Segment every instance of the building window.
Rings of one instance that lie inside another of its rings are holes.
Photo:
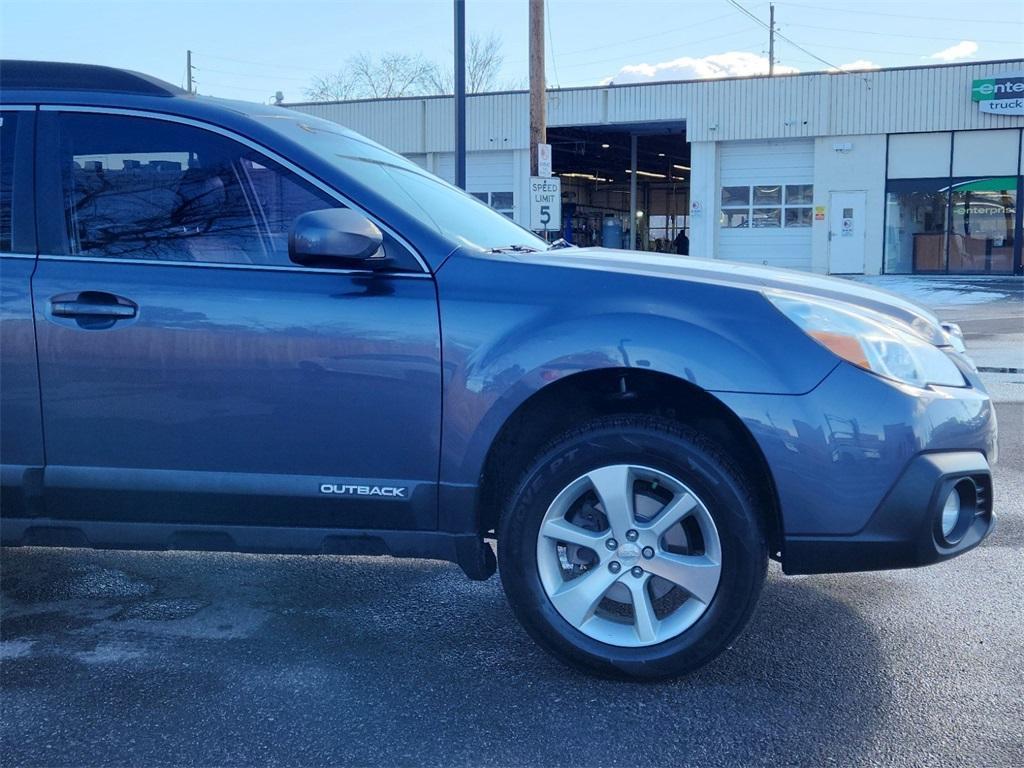
[[[785,202],[784,227],[789,228],[811,227],[812,221],[813,185],[809,184],[785,185]]]
[[[497,192],[472,192],[471,195],[500,213],[511,219],[514,217],[514,193],[510,191],[501,191]]]
[[[750,187],[742,186],[722,187],[721,200],[721,227],[727,228],[749,227],[750,211]]]
[[[934,179],[909,179],[889,180],[887,188],[885,247],[885,269],[887,273],[934,272],[946,270],[947,223],[949,196],[948,192],[949,182],[946,178]]]
[[[996,177],[967,180],[952,184],[948,266],[949,272],[980,273],[1011,273],[1013,269],[1014,232],[1017,196],[1017,177]]]
[[[1019,152],[1022,135],[1019,129],[962,131],[949,134],[892,135],[888,139],[888,174],[886,192],[884,248],[884,271],[890,273],[1010,274],[1022,270],[1020,237],[1022,215],[1019,206],[1024,189]],[[944,152],[951,152],[947,161]]]
[[[793,185],[767,185],[731,186],[722,188],[720,224],[722,228],[798,228],[811,226],[812,218],[813,184],[797,184]]]

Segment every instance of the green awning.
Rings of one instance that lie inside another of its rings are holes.
[[[996,177],[977,179],[959,183],[952,186],[952,190],[957,191],[1015,191],[1017,188],[1017,177],[1011,176],[1006,177]]]

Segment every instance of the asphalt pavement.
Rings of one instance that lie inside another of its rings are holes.
[[[570,671],[542,653],[516,624],[497,581],[469,583],[455,566],[432,562],[350,557],[273,557],[224,554],[103,552],[25,548],[1,551],[0,764],[41,766],[270,765],[675,766],[757,765],[1024,766],[1024,403],[1013,386],[999,404],[1001,459],[995,470],[997,529],[981,547],[959,559],[920,570],[787,578],[773,565],[757,612],[746,631],[718,660],[696,674],[671,683],[639,684],[598,680]]]

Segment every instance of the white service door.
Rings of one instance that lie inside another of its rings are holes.
[[[837,192],[833,191],[830,195],[829,234],[829,274],[863,274],[865,266],[865,219],[866,195],[865,191]]]

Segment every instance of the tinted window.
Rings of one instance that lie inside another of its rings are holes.
[[[341,205],[284,168],[242,144],[200,128],[153,119],[110,115],[66,114],[60,117],[60,152],[67,231],[71,254],[102,257],[265,265],[291,265],[287,252],[287,234],[293,220],[302,213]]]
[[[3,112],[0,116],[0,252],[8,253],[12,251],[12,208],[13,176],[15,156],[15,137],[17,114],[13,112]]]

